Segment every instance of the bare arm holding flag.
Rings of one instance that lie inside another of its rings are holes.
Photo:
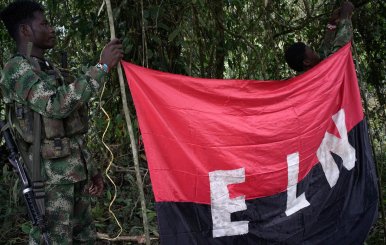
[[[352,23],[351,19],[352,13],[354,9],[354,5],[350,2],[344,2],[341,7],[335,10],[329,20],[329,22],[326,27],[326,31],[324,39],[320,48],[320,57],[325,58],[335,52],[346,44],[351,41],[353,33]]]
[[[329,21],[324,39],[320,48],[319,54],[309,46],[302,42],[298,42],[291,45],[285,50],[285,59],[290,68],[301,73],[306,71],[316,66],[319,62],[339,49],[349,42],[352,38],[352,29],[351,16],[354,9],[354,5],[348,1],[343,3],[341,7],[334,11]]]

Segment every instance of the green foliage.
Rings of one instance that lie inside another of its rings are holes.
[[[117,34],[124,42],[125,60],[154,69],[199,77],[217,78],[264,79],[283,79],[295,74],[285,65],[282,52],[286,44],[299,40],[304,41],[316,49],[323,36],[328,17],[334,8],[339,6],[339,1],[301,0],[270,1],[234,0],[156,0],[152,1],[112,0]],[[102,170],[106,169],[109,161],[109,154],[102,145],[101,138],[107,124],[105,116],[99,108],[102,104],[112,119],[104,140],[113,151],[115,159],[109,173],[118,187],[117,199],[112,208],[123,227],[123,234],[130,236],[143,235],[143,228],[139,198],[126,124],[123,113],[119,86],[116,74],[112,74],[106,85],[104,96],[93,100],[91,104],[92,123],[89,135],[89,145]],[[367,109],[366,113],[370,122],[380,175],[381,183],[385,183],[386,174],[385,163],[385,99],[386,15],[386,6],[383,0],[352,0],[356,8],[353,18],[355,32],[354,39],[357,52],[358,70]],[[69,66],[75,75],[81,73],[83,67],[93,65],[98,61],[100,52],[110,37],[107,15],[105,8],[98,14],[103,1],[71,0],[60,1],[44,0],[49,20],[57,27],[58,41],[57,47],[49,53],[50,58],[60,66],[61,52],[67,51],[69,59]],[[16,188],[17,184],[11,172],[3,168],[0,181],[0,195],[2,200],[0,207],[1,232],[0,241],[8,241],[8,244],[25,244],[29,227],[24,207]],[[118,227],[107,211],[114,191],[113,187],[106,179],[107,190],[104,196],[93,200],[93,213],[98,231],[113,236],[118,233]],[[137,122],[134,119],[134,130],[139,148],[141,173],[144,178],[144,182],[151,236],[158,237],[154,200],[143,147]],[[13,44],[3,26],[0,30],[1,51],[0,60],[1,67],[14,51]],[[385,238],[383,232],[384,222],[380,219],[366,244],[382,244]],[[134,107],[130,95],[128,101],[132,118],[136,118]],[[0,103],[0,118],[4,116],[4,105]],[[8,0],[0,0],[0,6],[7,4]],[[384,195],[382,200],[386,205],[386,199]],[[382,184],[382,191],[386,193]]]
[[[0,177],[0,194],[2,201],[0,207],[0,218],[1,222],[0,231],[0,241],[8,241],[7,245],[8,244],[23,244],[27,243],[28,239],[28,232],[31,224],[27,221],[28,219],[25,207],[22,204],[22,198],[20,194],[20,186],[12,171],[4,164],[2,170]]]

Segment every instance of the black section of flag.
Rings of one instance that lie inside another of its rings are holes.
[[[286,192],[272,196],[246,201],[247,210],[231,214],[232,221],[249,221],[249,232],[245,235],[212,238],[212,225],[211,210],[209,205],[190,203],[184,203],[164,202],[156,204],[162,245],[174,244],[244,244],[297,244],[309,245],[324,244],[328,245],[335,244],[349,245],[354,244],[362,245],[365,240],[369,231],[377,216],[378,204],[378,195],[375,166],[372,160],[370,145],[365,121],[362,121],[348,133],[350,143],[356,150],[356,160],[355,167],[349,171],[343,167],[340,156],[334,155],[340,171],[340,175],[337,184],[331,189],[320,164],[316,165],[305,178],[298,185],[298,194],[305,192],[306,198],[311,205],[289,216],[285,215],[287,196]]]

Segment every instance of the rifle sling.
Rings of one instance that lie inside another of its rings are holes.
[[[32,151],[33,156],[32,157],[32,183],[36,201],[37,205],[40,211],[43,216],[45,213],[44,197],[45,197],[44,183],[41,174],[41,129],[42,129],[41,124],[41,117],[39,113],[35,112],[34,113],[33,138]],[[33,46],[32,42],[28,42],[27,47],[27,58],[38,70],[42,70],[41,69],[38,63],[32,62],[31,56],[32,46]]]
[[[40,152],[41,144],[41,118],[40,113],[34,112],[33,138],[32,151],[32,176],[31,176],[33,188],[36,200],[38,207],[43,215],[45,214],[44,195],[45,197],[44,184],[41,174],[41,156]]]

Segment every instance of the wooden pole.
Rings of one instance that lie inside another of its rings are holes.
[[[122,70],[121,64],[118,64],[117,68],[120,86],[120,88],[124,113],[130,138],[131,146],[133,157],[136,176],[137,185],[139,190],[140,196],[142,214],[144,230],[145,232],[146,244],[150,245],[150,238],[148,222],[147,213],[146,203],[144,194],[142,178],[140,172],[138,154],[138,152],[131,121],[130,112],[127,103],[127,99],[124,80]],[[108,16],[111,36],[111,40],[112,39],[116,38],[114,23],[113,14],[110,0],[105,0]]]

